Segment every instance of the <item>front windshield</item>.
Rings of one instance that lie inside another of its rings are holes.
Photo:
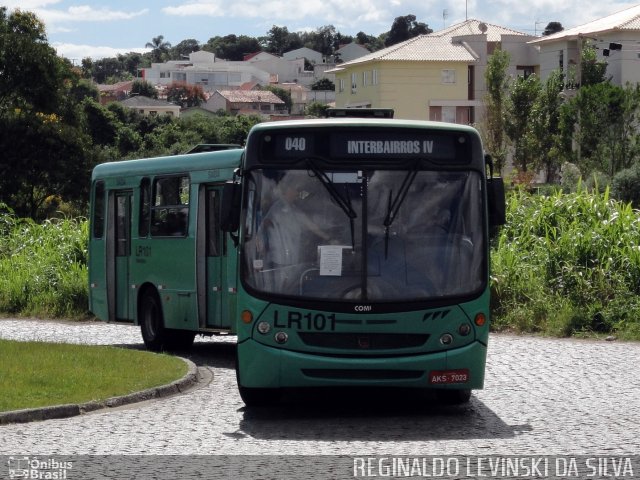
[[[477,172],[461,171],[380,170],[322,171],[312,166],[307,170],[256,170],[249,175],[243,250],[243,279],[255,291],[292,297],[341,301],[422,301],[477,292],[484,283],[484,244],[481,193],[481,176]]]

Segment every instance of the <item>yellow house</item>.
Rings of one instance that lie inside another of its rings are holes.
[[[394,109],[396,118],[444,121],[467,124],[477,122],[481,114],[485,89],[484,75],[489,56],[499,44],[510,53],[511,64],[509,73],[526,75],[538,71],[537,50],[526,42],[536,38],[513,30],[474,20],[468,20],[443,30],[426,35],[422,35],[340,65],[332,71],[336,77],[336,107],[342,108],[369,107]]]

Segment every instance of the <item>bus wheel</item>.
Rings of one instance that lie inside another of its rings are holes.
[[[469,402],[471,395],[471,389],[445,389],[440,390],[436,390],[436,397],[437,401],[443,404],[450,405],[459,405],[464,404]]]
[[[162,351],[166,340],[166,331],[165,331],[161,304],[156,293],[151,291],[145,293],[142,299],[140,309],[140,322],[141,332],[145,346],[150,350],[155,351]]]

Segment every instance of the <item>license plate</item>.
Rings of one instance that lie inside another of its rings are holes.
[[[449,370],[431,371],[429,374],[429,383],[437,385],[446,384],[467,383],[470,379],[469,369],[457,369],[455,370]]]

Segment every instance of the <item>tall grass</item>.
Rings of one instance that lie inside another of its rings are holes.
[[[637,212],[628,205],[612,200],[607,189],[603,193],[589,192],[581,188],[577,193],[565,194],[558,192],[547,196],[530,194],[519,189],[508,196],[507,223],[494,245],[492,260],[492,280],[494,323],[495,328],[562,336],[580,333],[614,332],[625,338],[640,338],[640,221]]]
[[[30,220],[17,218],[6,206],[0,205],[0,312],[13,315],[76,318],[86,315],[88,294],[87,281],[87,250],[88,228],[87,221],[83,219],[52,219],[39,224]]]

